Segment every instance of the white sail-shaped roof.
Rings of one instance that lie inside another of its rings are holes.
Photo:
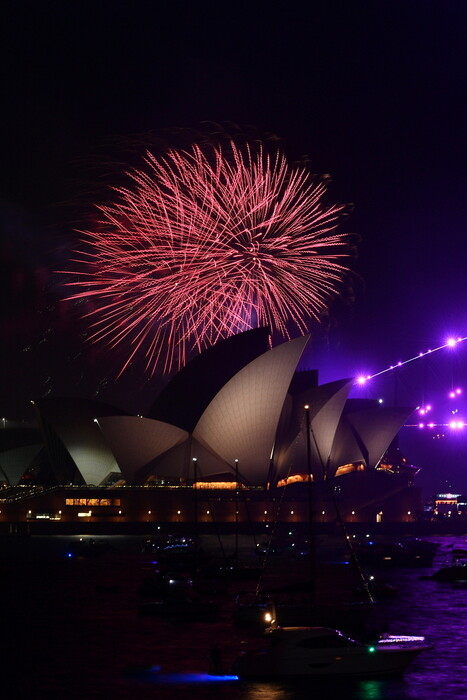
[[[17,485],[25,472],[30,466],[33,460],[42,448],[40,443],[35,445],[28,445],[5,451],[0,454],[0,479],[2,474],[11,486]]]
[[[337,429],[348,395],[353,383],[349,381],[342,386],[316,411],[311,419],[311,427],[313,434],[313,441],[322,462],[328,469],[331,452]],[[326,395],[327,384],[314,390],[318,398],[322,390]],[[334,386],[339,384],[339,382],[334,382],[329,386]]]
[[[113,472],[119,472],[114,456],[108,447],[94,419],[103,415],[114,415],[118,410],[96,401],[74,398],[48,398],[36,400],[34,403],[44,424],[50,426],[68,452],[86,484],[100,485]]]
[[[228,476],[233,480],[234,478],[235,470],[229,463],[213,452],[213,450],[194,439],[193,438],[191,446],[191,459],[196,458],[197,462],[198,479],[203,480],[217,477],[222,474]]]
[[[38,413],[40,429],[48,453],[51,469],[58,483],[104,484],[111,474],[121,474],[129,483],[142,484],[150,478],[187,481],[235,479],[238,459],[238,476],[246,483],[263,486],[293,474],[305,474],[310,468],[315,478],[335,475],[337,467],[361,461],[369,467],[377,466],[392,440],[413,409],[369,407],[363,400],[349,400],[348,396],[353,380],[344,379],[318,386],[317,371],[296,372],[296,368],[309,337],[300,337],[260,354],[265,338],[248,332],[236,343],[226,341],[197,361],[172,382],[153,407],[159,417],[143,418],[129,415],[124,411],[97,401],[72,398],[44,398],[34,402]],[[24,472],[18,453],[1,457],[15,446],[15,440],[6,439],[0,447],[0,473],[11,483],[17,482]],[[29,444],[37,443],[37,435],[28,435]],[[311,428],[307,442],[307,415]]]
[[[87,433],[85,441],[80,437],[78,441],[71,440],[67,441],[66,446],[71,456],[86,484],[92,485],[93,484],[98,485],[107,479],[110,473],[120,471],[110,450],[90,433]]]
[[[120,468],[124,477],[128,482],[133,483],[138,480],[138,472],[144,471],[144,468],[159,457],[187,440],[189,433],[177,427],[161,421],[141,417],[123,416],[100,417],[97,422]],[[180,464],[180,460],[174,462],[167,456],[167,473],[160,476],[182,476],[183,465]]]
[[[344,416],[337,429],[336,434],[331,453],[329,468],[329,475],[333,476],[339,467],[349,464],[361,463],[366,464],[367,460],[365,446],[361,442]]]
[[[353,429],[357,432],[359,437],[367,449],[368,457],[368,466],[373,467],[377,466],[394,438],[414,409],[403,407],[379,407],[374,409],[349,413],[346,417]]]
[[[236,374],[217,394],[204,412],[197,424],[193,433],[194,437],[234,467],[235,459],[239,459],[239,471],[251,483],[266,484],[276,431],[281,411],[291,380],[299,360],[308,340],[307,335],[279,345],[251,362]]]
[[[288,448],[277,455],[276,466],[277,479],[283,478],[291,474],[300,473],[305,474],[310,468],[315,478],[323,478],[324,472],[328,472],[331,453],[337,429],[343,409],[352,385],[351,380],[339,380],[318,387],[314,387],[300,394],[294,398],[294,410],[296,418],[295,438]],[[306,412],[305,405],[309,405],[310,437],[310,465],[308,465],[308,448],[306,432]]]

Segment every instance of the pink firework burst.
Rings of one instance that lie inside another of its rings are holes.
[[[93,307],[86,314],[91,322],[91,339],[113,347],[124,346],[127,353],[121,372],[140,354],[145,354],[147,371],[152,374],[158,367],[165,372],[181,367],[193,350],[200,351],[220,339],[259,325],[268,325],[273,333],[287,339],[297,332],[306,333],[311,321],[319,319],[348,271],[341,258],[348,257],[347,236],[335,232],[344,207],[324,205],[325,183],[316,181],[304,167],[290,165],[280,150],[271,155],[261,147],[238,147],[232,140],[227,147],[193,147],[184,151],[173,150],[157,159],[147,151],[143,168],[130,172],[131,188],[115,188],[114,202],[98,208],[102,216],[95,230],[82,232],[82,249],[77,258],[79,279],[69,283],[76,289],[70,299],[86,299]]]

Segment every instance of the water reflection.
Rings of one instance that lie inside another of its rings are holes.
[[[373,679],[375,680],[364,680],[360,681],[354,690],[353,698],[356,700],[383,700],[389,698],[408,698],[403,680]]]
[[[293,689],[282,684],[268,683],[251,683],[243,687],[245,691],[242,695],[243,700],[291,700],[300,697]]]
[[[255,683],[243,684],[243,692],[237,696],[243,700],[310,700],[310,691],[317,700],[325,698],[342,698],[346,700],[416,700],[416,696],[411,695],[403,679],[353,680],[319,680],[311,679],[286,683]]]
[[[15,542],[14,564],[0,582],[3,600],[9,601],[2,611],[4,627],[11,630],[12,641],[4,650],[3,666],[14,674],[18,697],[36,698],[38,685],[43,697],[92,700],[107,697],[120,700],[179,700],[182,696],[194,700],[326,700],[333,697],[342,700],[459,700],[466,698],[465,684],[467,675],[467,627],[465,620],[467,589],[465,585],[436,582],[429,576],[450,557],[452,547],[466,547],[466,537],[439,537],[440,550],[432,569],[389,569],[384,571],[386,581],[397,586],[398,597],[386,599],[381,606],[381,619],[390,621],[390,633],[425,635],[434,648],[423,653],[410,667],[403,678],[332,682],[314,679],[291,684],[280,682],[267,683],[209,679],[209,650],[214,639],[219,640],[224,652],[224,670],[227,674],[244,638],[227,617],[214,625],[178,625],[137,615],[136,575],[139,571],[139,555],[115,552],[106,558],[63,558],[63,544],[46,541],[41,549],[37,541]],[[118,589],[105,595],[97,587],[103,582],[118,583]],[[28,664],[28,674],[24,669],[25,658]]]

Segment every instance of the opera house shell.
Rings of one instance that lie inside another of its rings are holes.
[[[248,486],[270,488],[299,479],[320,481],[358,471],[373,471],[381,468],[384,455],[411,412],[411,408],[385,408],[375,402],[348,399],[354,380],[345,379],[318,386],[316,371],[297,372],[297,367],[309,337],[298,337],[270,349],[268,329],[260,328],[245,332],[222,341],[196,357],[166,385],[145,417],[130,415],[110,406],[89,400],[66,398],[44,398],[34,402],[53,477],[56,483],[99,485],[120,480],[129,485],[149,483],[239,481]],[[0,464],[6,458],[0,453]]]
[[[43,445],[40,433],[36,426],[24,423],[13,422],[3,418],[0,433],[0,482],[13,486],[16,486],[22,479],[25,473],[34,465],[43,449]]]

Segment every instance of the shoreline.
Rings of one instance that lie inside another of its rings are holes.
[[[88,523],[35,521],[22,523],[0,523],[0,537],[10,537],[49,536],[58,535],[65,536],[80,535],[153,536],[170,533],[176,535],[192,536],[196,535],[237,535],[256,537],[269,537],[273,532],[258,522],[257,527],[246,524],[239,526],[223,523],[177,523],[171,522],[131,523],[97,522]],[[450,519],[445,521],[428,522],[424,521],[405,523],[390,522],[372,523],[345,523],[345,531],[351,535],[363,535],[369,531],[374,536],[406,536],[467,535],[467,522]],[[313,535],[334,535],[343,531],[338,523],[313,523]],[[308,533],[308,525],[303,523],[279,523],[277,529],[283,528],[292,529],[298,535]]]

